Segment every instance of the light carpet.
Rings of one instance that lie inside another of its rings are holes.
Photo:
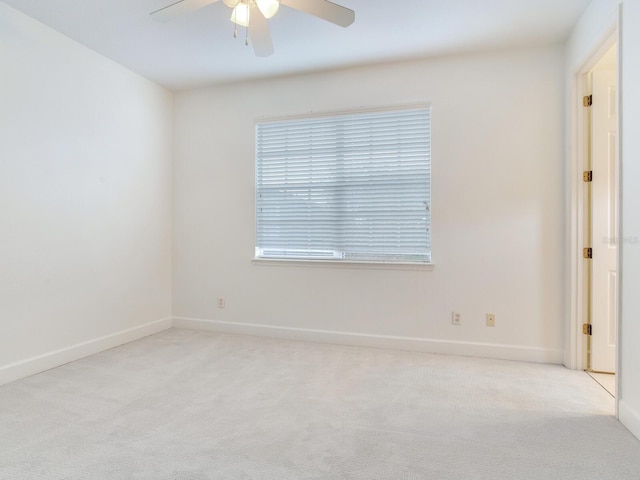
[[[339,346],[173,329],[22,380],[0,387],[0,478],[4,480],[75,479],[89,480],[116,479],[253,479],[276,480],[299,479],[435,479],[558,479],[595,480],[640,478],[640,444],[613,416],[613,398],[584,373],[548,365]]]

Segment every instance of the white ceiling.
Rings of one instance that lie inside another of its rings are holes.
[[[233,38],[233,24],[229,21],[230,9],[221,1],[164,24],[153,22],[148,14],[177,0],[1,0],[7,4],[44,23],[105,56],[172,90],[177,90],[241,79],[255,78],[403,59],[418,58],[499,48],[547,44],[564,40],[591,0],[333,0],[356,11],[356,22],[346,29],[285,7],[269,22],[276,54],[266,58],[255,58],[252,48],[244,45],[244,30],[240,29],[240,38]]]

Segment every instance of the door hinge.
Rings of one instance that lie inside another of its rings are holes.
[[[593,178],[593,173],[590,169],[589,171],[584,171],[583,174],[583,181],[589,183],[587,182],[592,182]]]
[[[591,247],[587,247],[583,249],[583,258],[587,259],[591,259],[592,257],[592,249]]]
[[[588,335],[592,335],[592,325],[590,324],[585,323],[584,325],[583,323],[583,334]]]
[[[588,107],[592,106],[592,95],[588,95],[583,97],[583,105],[584,107]]]

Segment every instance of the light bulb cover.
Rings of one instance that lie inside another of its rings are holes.
[[[225,4],[226,5],[231,8],[235,8],[240,2],[240,0],[223,0]]]
[[[256,3],[259,9],[265,18],[269,19],[273,17],[277,13],[280,4],[279,0],[255,0]]]
[[[250,19],[250,12],[249,7],[246,3],[242,2],[234,7],[231,17],[231,21],[236,24],[241,26],[248,27]]]

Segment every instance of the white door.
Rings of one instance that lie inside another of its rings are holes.
[[[595,69],[591,76],[593,101],[591,109],[592,172],[593,178],[591,185],[592,191],[592,276],[591,321],[592,326],[591,349],[591,370],[614,373],[616,361],[616,331],[618,278],[617,273],[617,207],[617,89],[615,68]]]

